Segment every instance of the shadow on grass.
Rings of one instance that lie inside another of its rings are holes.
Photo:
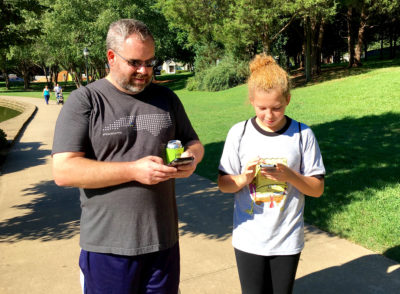
[[[387,113],[380,115],[373,115],[355,119],[349,118],[318,125],[312,127],[318,139],[324,159],[325,166],[327,171],[325,192],[323,197],[316,199],[310,197],[306,198],[305,218],[307,222],[315,225],[324,230],[328,229],[331,218],[336,214],[341,212],[349,203],[365,201],[372,203],[378,200],[373,193],[351,193],[371,189],[385,189],[385,187],[399,183],[400,167],[400,115],[396,113]],[[375,211],[370,214],[377,215],[389,212],[385,209],[395,209],[399,204],[400,200],[392,198],[392,202],[383,207],[377,205]],[[400,261],[400,247],[391,249],[390,257]],[[349,234],[345,230],[340,234],[345,237]],[[398,224],[393,224],[394,230]]]
[[[18,205],[11,208],[30,211],[19,216],[10,218],[0,223],[0,242],[5,243],[12,243],[24,240],[33,240],[48,241],[66,239],[72,238],[79,233],[80,203],[79,205],[79,191],[75,188],[63,188],[56,186],[53,181],[42,181],[29,188],[25,189],[23,196],[32,199],[29,203]]]
[[[348,118],[323,124],[311,126],[318,140],[323,156],[327,172],[326,181],[326,189],[323,197],[319,199],[308,198],[306,213],[307,219],[320,227],[326,227],[329,216],[341,210],[343,206],[355,200],[361,200],[350,197],[349,192],[365,190],[367,188],[379,188],[391,184],[398,183],[399,179],[400,150],[400,115],[395,113],[388,113],[380,115],[363,117],[358,119]]]
[[[174,91],[181,90],[185,88],[187,83],[187,81],[192,75],[193,77],[193,73],[187,73],[183,74],[169,75],[156,76],[155,81],[155,82],[167,87]]]

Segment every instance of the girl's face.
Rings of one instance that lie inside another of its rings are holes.
[[[259,126],[265,130],[270,132],[274,132],[278,131],[283,128],[286,123],[286,117],[284,116],[285,110],[290,101],[290,94],[287,98],[283,96],[280,90],[273,89],[269,91],[259,90],[255,89],[253,93],[253,99],[251,99],[251,103],[254,107],[257,118],[256,120]]]

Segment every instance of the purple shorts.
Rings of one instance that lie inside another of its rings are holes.
[[[180,263],[179,242],[169,249],[158,252],[135,256],[125,256],[110,254],[98,253],[81,250],[79,262],[80,267],[84,276],[84,294],[109,294],[113,293],[118,294],[148,293],[167,294],[174,294],[178,293],[179,280],[180,276]]]

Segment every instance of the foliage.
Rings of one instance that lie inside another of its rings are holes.
[[[0,3],[1,18],[0,19],[0,49],[6,49],[10,46],[28,42],[30,37],[38,34],[37,27],[33,27],[27,22],[26,15],[28,12],[36,15],[36,19],[40,15],[43,8],[38,2],[37,0],[21,0],[17,1],[7,0],[2,0]]]
[[[230,56],[226,56],[218,64],[202,71],[196,72],[195,76],[189,79],[187,87],[188,90],[213,91],[219,91],[231,88],[243,83],[244,83],[248,76],[248,63],[243,61],[239,61],[234,58]]]

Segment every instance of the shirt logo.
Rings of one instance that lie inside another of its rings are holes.
[[[119,119],[108,125],[103,128],[103,136],[110,135],[122,134],[122,129],[130,127],[137,131],[147,130],[149,132],[154,136],[158,136],[162,130],[172,126],[172,122],[169,114],[165,113],[166,114],[149,114],[133,116],[127,116]]]

